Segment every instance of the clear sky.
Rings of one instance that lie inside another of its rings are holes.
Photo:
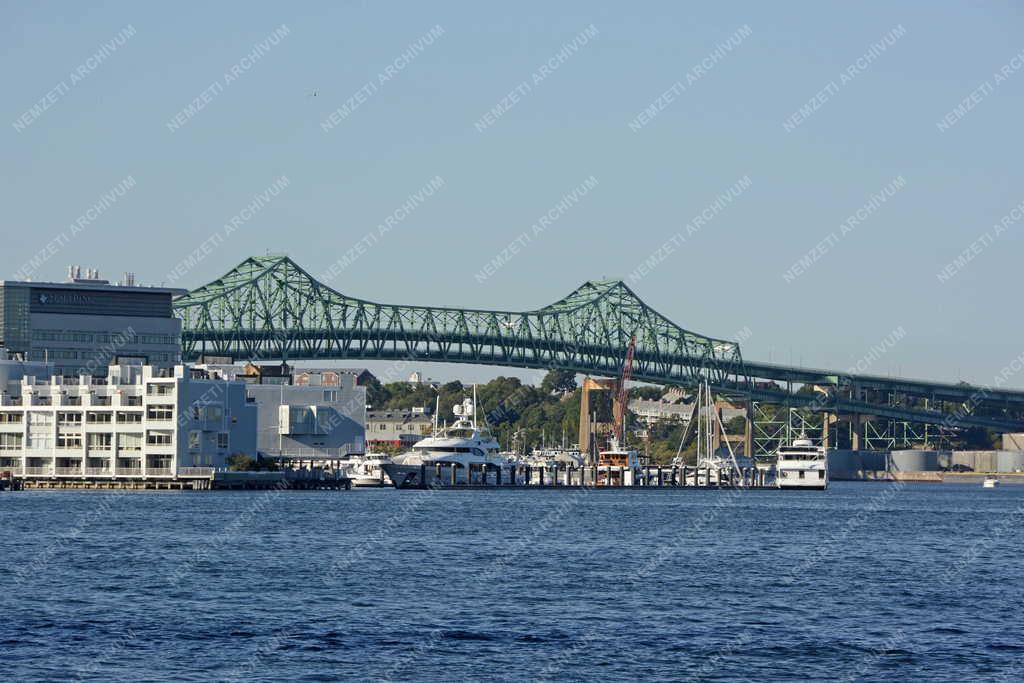
[[[250,254],[284,251],[315,275],[332,271],[335,289],[370,300],[519,310],[541,307],[589,279],[620,276],[653,307],[689,329],[720,337],[742,336],[744,357],[844,370],[869,357],[868,372],[987,383],[1024,350],[1024,319],[1018,308],[1024,224],[1020,126],[1024,116],[1024,8],[1015,2],[907,3],[385,3],[353,2],[256,3],[2,2],[0,30],[3,82],[0,182],[4,239],[0,278],[61,279],[69,263],[98,268],[108,277],[131,269],[143,283],[196,287],[218,276]],[[436,377],[482,377],[481,371],[452,366],[427,371]],[[484,269],[513,243],[519,252],[488,276]],[[411,196],[437,177],[444,183],[431,195]],[[572,201],[562,199],[589,178],[592,186]],[[638,268],[652,256],[656,265],[638,276]],[[104,201],[128,177],[131,187]],[[1007,383],[1024,388],[1024,372]]]

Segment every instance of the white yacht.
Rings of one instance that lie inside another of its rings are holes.
[[[777,454],[776,473],[777,487],[784,489],[805,489],[822,490],[826,489],[828,482],[826,448],[815,446],[811,440],[806,438],[798,438],[793,441],[792,445],[780,447]]]
[[[383,465],[391,462],[391,458],[386,454],[378,453],[367,453],[362,455],[355,455],[342,462],[342,473],[351,480],[353,487],[378,487],[390,485],[391,481],[383,469]]]
[[[494,472],[495,468],[501,468],[503,479],[511,474],[510,460],[499,453],[500,445],[493,437],[488,428],[478,426],[476,421],[475,388],[473,400],[467,399],[452,408],[456,419],[452,426],[442,429],[437,428],[437,415],[435,410],[435,427],[433,435],[415,444],[409,452],[396,456],[382,467],[396,488],[420,487],[434,482],[437,472],[437,467],[441,465],[441,479],[436,482],[441,485],[451,485],[452,467],[455,468],[455,485],[470,483],[469,476],[471,468],[477,481],[485,465],[490,472]],[[420,481],[421,472],[426,475],[427,482]]]
[[[989,476],[985,478],[982,484],[983,488],[995,488],[1001,483],[997,477]]]

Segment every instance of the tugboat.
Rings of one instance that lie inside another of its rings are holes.
[[[635,483],[640,464],[638,451],[621,446],[617,438],[612,438],[608,449],[600,451],[598,455],[597,474],[598,485],[607,486],[631,486]]]

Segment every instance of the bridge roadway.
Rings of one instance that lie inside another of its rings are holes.
[[[534,358],[524,352],[510,353],[492,339],[480,338],[471,350],[460,349],[456,344],[442,352],[437,349],[418,351],[416,339],[390,340],[385,345],[350,336],[347,344],[326,353],[310,353],[302,350],[314,347],[299,343],[285,356],[290,361],[332,359],[468,363],[528,369],[558,369],[614,378],[620,369],[617,356],[601,356],[581,346],[575,349],[590,362],[579,363],[570,358],[553,356]],[[964,411],[952,413],[853,400],[840,395],[802,394],[763,388],[740,381],[716,383],[716,389],[733,396],[778,405],[808,409],[817,412],[860,414],[910,422],[986,428],[1001,432],[1024,431],[1024,421],[971,414]],[[984,399],[1014,407],[1024,405],[1024,392],[991,389],[969,385],[956,385],[897,378],[880,377],[744,362],[750,378],[839,388],[858,387],[971,405]],[[267,346],[273,335],[238,332],[226,332],[223,342],[232,341],[227,345],[216,340],[184,333],[183,346],[193,349],[186,361],[197,361],[201,353],[201,342],[212,342],[212,353],[244,358],[281,359],[282,355]],[[684,375],[668,376],[664,373],[665,359],[652,359],[639,351],[636,356],[633,377],[635,381],[683,386],[693,386]],[[674,358],[667,363],[672,367],[685,367],[696,359]],[[337,331],[307,331],[303,334],[321,340]]]
[[[841,373],[834,371],[772,364],[745,360],[744,364],[751,377],[787,383],[855,387],[895,393],[957,403],[970,403],[982,400],[989,404],[1009,406],[1024,406],[1024,391],[979,386],[965,383],[946,383],[904,378],[862,374]]]
[[[266,360],[372,359],[467,363],[548,370],[556,369],[609,377],[617,376],[631,336],[636,338],[634,379],[655,384],[693,386],[704,379],[721,392],[759,401],[814,410],[883,417],[901,421],[1024,432],[1024,391],[835,372],[745,361],[736,342],[708,337],[686,330],[647,306],[626,284],[618,281],[590,281],[554,304],[524,312],[380,304],[344,295],[318,281],[285,256],[250,257],[224,276],[174,300],[174,313],[182,319],[182,356],[188,362],[205,355]],[[862,400],[860,389],[927,398],[952,411],[897,406]],[[794,393],[756,381],[837,387],[829,396]],[[977,414],[980,407],[992,415]]]

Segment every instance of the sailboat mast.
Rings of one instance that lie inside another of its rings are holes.
[[[438,434],[438,423],[439,407],[440,395],[438,394],[436,398],[434,417],[433,424],[433,435],[435,438]]]
[[[477,387],[474,383],[473,388],[473,395],[472,426],[475,431],[477,428]]]

